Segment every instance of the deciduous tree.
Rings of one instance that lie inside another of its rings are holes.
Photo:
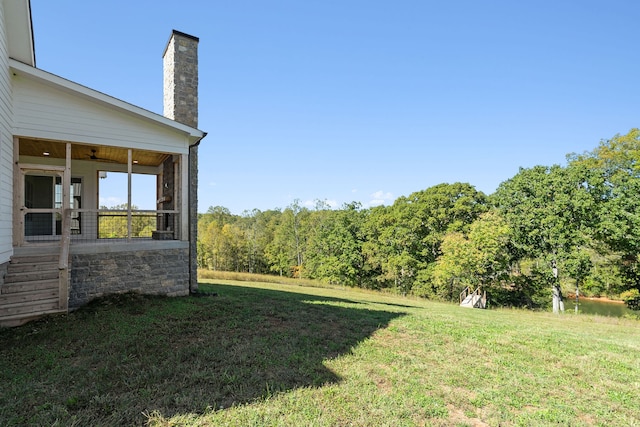
[[[562,294],[559,280],[560,264],[576,247],[586,244],[589,227],[593,225],[597,196],[589,187],[589,169],[581,166],[563,167],[556,165],[550,167],[538,166],[527,169],[521,169],[517,175],[501,184],[494,195],[494,200],[502,215],[508,222],[514,233],[514,244],[520,258],[537,258],[544,261],[548,267],[549,279],[552,283],[553,307],[554,312],[562,311],[564,307]]]

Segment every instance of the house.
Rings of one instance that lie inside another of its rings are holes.
[[[67,312],[103,295],[127,291],[174,296],[187,295],[197,289],[196,238],[197,214],[197,146],[206,134],[197,128],[197,56],[198,38],[173,30],[164,53],[164,115],[157,114],[36,68],[30,0],[0,0],[0,185],[0,326],[16,325],[43,314]],[[99,209],[100,178],[113,173],[125,174],[127,184],[121,195],[130,202],[119,210]],[[132,180],[138,176],[145,176],[157,201],[154,210],[134,210],[131,201]]]

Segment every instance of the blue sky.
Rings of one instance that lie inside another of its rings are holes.
[[[616,0],[546,1],[281,0],[183,1],[181,8],[166,0],[111,0],[107,2],[31,0],[38,67],[155,112],[162,113],[162,54],[172,28],[199,37],[199,128],[209,133],[200,146],[199,210],[205,212],[209,206],[225,206],[237,215],[246,210],[284,208],[297,199],[310,206],[318,199],[337,206],[357,200],[367,207],[384,203],[443,182],[468,182],[488,195],[523,166],[565,164],[565,154],[593,149],[602,140],[640,125],[640,56],[636,53],[640,32],[640,2]]]

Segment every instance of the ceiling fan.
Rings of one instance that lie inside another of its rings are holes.
[[[111,159],[103,158],[99,157],[96,155],[97,151],[96,149],[91,149],[91,153],[90,155],[86,155],[88,156],[90,160],[95,160],[104,162],[117,163],[119,163],[116,161]]]

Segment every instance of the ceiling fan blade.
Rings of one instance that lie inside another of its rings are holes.
[[[97,150],[93,149],[92,148],[90,156],[88,153],[87,155],[91,161],[92,160],[99,161],[109,163],[121,163],[116,160],[109,159],[105,158],[98,157],[96,154]]]

